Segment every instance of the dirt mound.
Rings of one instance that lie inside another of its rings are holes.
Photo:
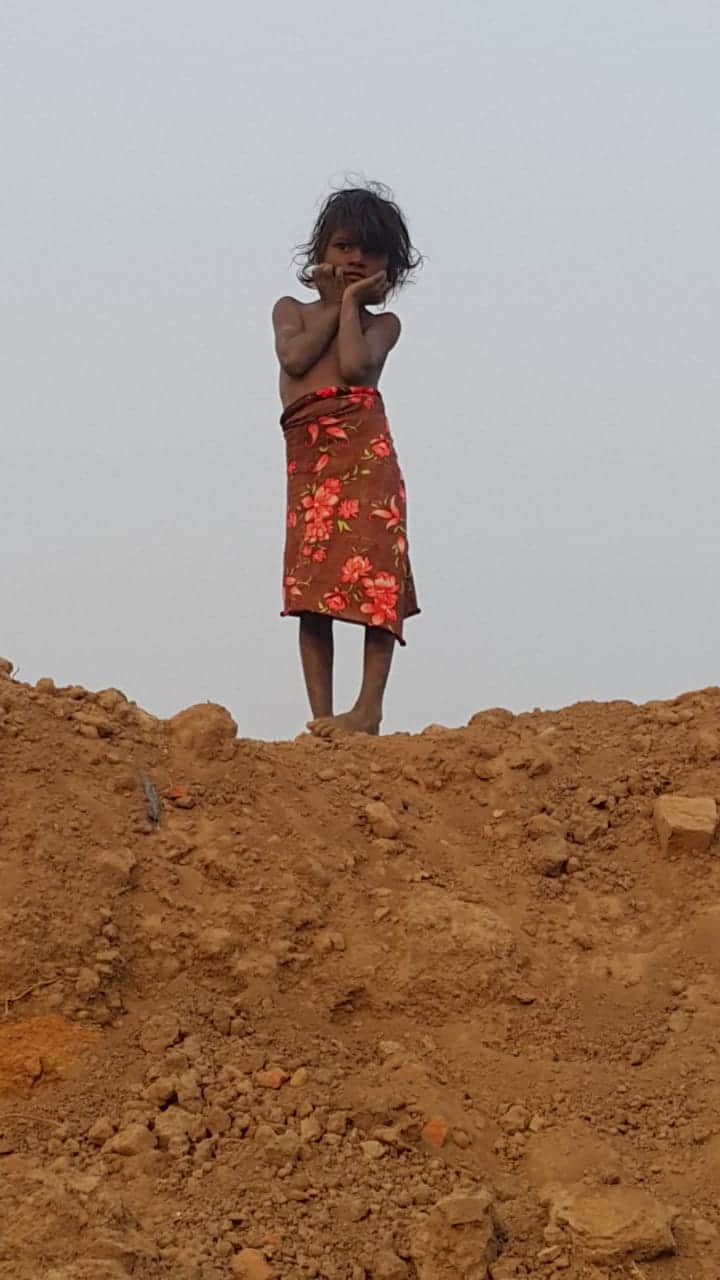
[[[566,1277],[570,1280],[714,1280],[720,1272],[720,862],[715,834],[720,786],[720,689],[703,690],[664,704],[584,704],[553,713],[482,712],[459,731],[433,726],[418,736],[266,744],[242,740],[224,709],[200,705],[164,723],[142,712],[118,691],[19,685],[0,664],[0,1277],[14,1280],[224,1280],[459,1280]]]

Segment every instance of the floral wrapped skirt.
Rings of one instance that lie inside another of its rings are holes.
[[[419,612],[409,558],[406,525],[406,492],[381,397],[377,389],[364,387],[324,387],[289,405],[281,419],[287,450],[288,501],[284,575],[284,616],[309,612],[389,630],[403,644],[403,620]]]

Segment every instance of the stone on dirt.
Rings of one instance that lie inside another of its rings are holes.
[[[625,1260],[647,1261],[675,1252],[675,1243],[668,1211],[649,1193],[641,1189],[616,1185],[595,1190],[577,1189],[559,1191],[551,1199],[551,1224],[566,1229],[577,1245],[581,1245],[589,1261],[605,1264],[619,1263]]]
[[[262,1254],[255,1249],[245,1248],[231,1258],[231,1267],[233,1275],[238,1280],[272,1280],[273,1273],[269,1264]]]
[[[461,1276],[470,1277],[474,1280],[487,1280],[490,1264],[496,1259],[498,1250],[491,1194],[483,1188],[473,1193],[446,1196],[437,1202],[425,1220],[416,1228],[411,1241],[412,1258],[417,1270],[418,1280],[457,1280]]]
[[[219,705],[209,702],[194,705],[183,710],[167,721],[173,739],[182,747],[207,760],[230,758],[237,732],[237,725],[228,711]]]
[[[690,798],[677,795],[666,795],[658,798],[655,803],[654,814],[662,851],[669,854],[688,853],[704,853],[708,851],[714,839],[718,823],[717,805],[713,797]]]
[[[365,811],[367,820],[373,835],[380,838],[393,840],[398,836],[400,829],[399,822],[386,803],[381,801],[373,801],[367,804]]]
[[[122,1156],[134,1156],[152,1149],[156,1146],[156,1138],[145,1125],[138,1123],[131,1123],[121,1130],[106,1142],[103,1150]]]

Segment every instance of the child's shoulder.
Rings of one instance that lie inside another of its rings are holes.
[[[274,309],[278,308],[297,309],[305,309],[317,304],[315,299],[308,302],[304,302],[291,295],[283,295],[274,302]]]
[[[383,312],[376,313],[368,313],[369,319],[369,326],[384,334],[388,342],[393,345],[398,341],[402,328],[400,319],[395,312]]]
[[[316,305],[312,302],[303,302],[296,298],[290,295],[284,295],[276,300],[273,306],[272,313],[272,318],[275,325],[279,322],[295,320],[309,309]]]

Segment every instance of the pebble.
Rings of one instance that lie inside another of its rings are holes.
[[[365,1156],[369,1160],[376,1160],[382,1158],[386,1153],[386,1148],[383,1143],[373,1139],[361,1142],[361,1147]]]
[[[126,1156],[133,1156],[152,1149],[156,1146],[156,1138],[145,1125],[138,1123],[131,1123],[106,1142],[103,1149],[117,1155]]]
[[[537,840],[532,857],[532,863],[535,870],[544,876],[549,877],[559,876],[562,872],[566,870],[570,853],[570,848],[566,840],[560,836],[545,836]]]
[[[378,1047],[378,1051],[380,1056],[383,1060],[404,1052],[404,1048],[399,1042],[390,1040],[384,1040],[379,1042]]]
[[[441,1148],[444,1146],[448,1136],[449,1128],[448,1122],[443,1117],[432,1117],[422,1126],[421,1135],[424,1141],[432,1147]]]
[[[375,1257],[372,1270],[373,1280],[402,1280],[409,1275],[408,1265],[391,1249],[382,1249]]]
[[[108,1116],[103,1116],[98,1119],[90,1128],[87,1132],[87,1137],[89,1141],[95,1145],[101,1146],[114,1136],[114,1126],[111,1120]]]
[[[254,1077],[257,1084],[263,1088],[273,1090],[279,1090],[290,1078],[288,1073],[278,1066],[272,1066],[256,1072]]]
[[[261,1253],[254,1249],[244,1248],[232,1258],[230,1263],[233,1276],[241,1280],[272,1280],[272,1271],[267,1261]]]
[[[323,1127],[317,1115],[313,1114],[301,1120],[300,1129],[300,1135],[303,1142],[318,1142],[323,1135]]]
[[[366,805],[365,814],[373,835],[385,839],[393,840],[398,836],[400,829],[399,822],[386,803],[382,801],[372,801]]]
[[[500,1122],[502,1127],[507,1133],[511,1135],[524,1132],[528,1129],[530,1122],[530,1115],[526,1108],[520,1104],[515,1104],[509,1108],[502,1117]]]

